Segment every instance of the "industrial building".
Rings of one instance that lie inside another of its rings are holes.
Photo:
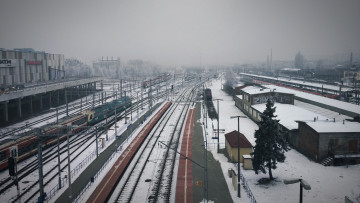
[[[39,52],[32,49],[27,48],[25,49],[18,49],[10,50],[0,49],[0,126],[7,126],[12,123],[25,119],[54,107],[58,107],[65,104],[67,109],[68,103],[75,100],[96,92],[96,86],[103,80],[99,78],[65,79],[64,60],[64,55],[60,54],[52,54],[43,52]]]
[[[39,52],[29,48],[24,49],[18,49],[10,50],[0,49],[0,87],[4,88],[31,83],[42,82],[53,80],[63,79],[65,75],[64,64],[64,55],[60,54],[52,54],[44,52]]]

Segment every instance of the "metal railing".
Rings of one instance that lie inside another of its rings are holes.
[[[241,183],[247,195],[250,199],[251,201],[251,203],[257,203],[257,202],[247,182],[247,181],[241,172],[240,170],[240,178],[242,182]],[[237,169],[237,163],[234,164]]]

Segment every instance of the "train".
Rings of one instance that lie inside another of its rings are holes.
[[[204,90],[205,100],[207,101],[212,100],[212,94],[211,89],[208,89],[208,88]]]
[[[170,74],[164,74],[162,75],[157,77],[153,79],[147,80],[142,82],[142,86],[143,88],[147,88],[151,86],[150,85],[152,86],[168,80],[172,77],[171,76]]]
[[[211,89],[208,88],[204,90],[204,101],[207,107],[208,111],[209,118],[214,119],[218,119],[218,115],[214,107],[212,99],[212,94]]]
[[[62,140],[66,139],[66,135],[68,128],[68,126],[72,126],[71,130],[71,134],[75,134],[85,129],[86,126],[91,126],[99,122],[107,117],[109,117],[115,114],[115,106],[117,113],[121,113],[124,110],[132,105],[131,99],[127,96],[117,100],[95,107],[92,109],[84,111],[80,114],[70,118],[66,118],[62,120],[57,124],[51,124],[42,128],[40,132],[38,129],[33,129],[25,133],[20,136],[16,136],[10,139],[5,139],[0,141],[0,172],[8,167],[8,157],[17,157],[17,162],[24,160],[37,152],[38,142],[38,133],[42,135],[41,144],[43,149],[48,147],[57,143],[57,135],[59,135],[59,139]]]

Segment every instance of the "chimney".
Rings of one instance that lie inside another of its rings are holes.
[[[333,122],[335,122],[335,118],[333,118]]]
[[[343,120],[343,125],[345,122],[345,120]]]
[[[314,122],[316,122],[316,117],[314,117]]]

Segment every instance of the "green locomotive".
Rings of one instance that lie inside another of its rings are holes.
[[[83,112],[83,114],[88,116],[87,117],[88,125],[90,126],[95,124],[106,118],[111,116],[115,114],[115,106],[117,113],[123,112],[122,111],[129,107],[132,105],[130,97],[126,96],[127,97],[122,97],[122,98],[105,104]]]

